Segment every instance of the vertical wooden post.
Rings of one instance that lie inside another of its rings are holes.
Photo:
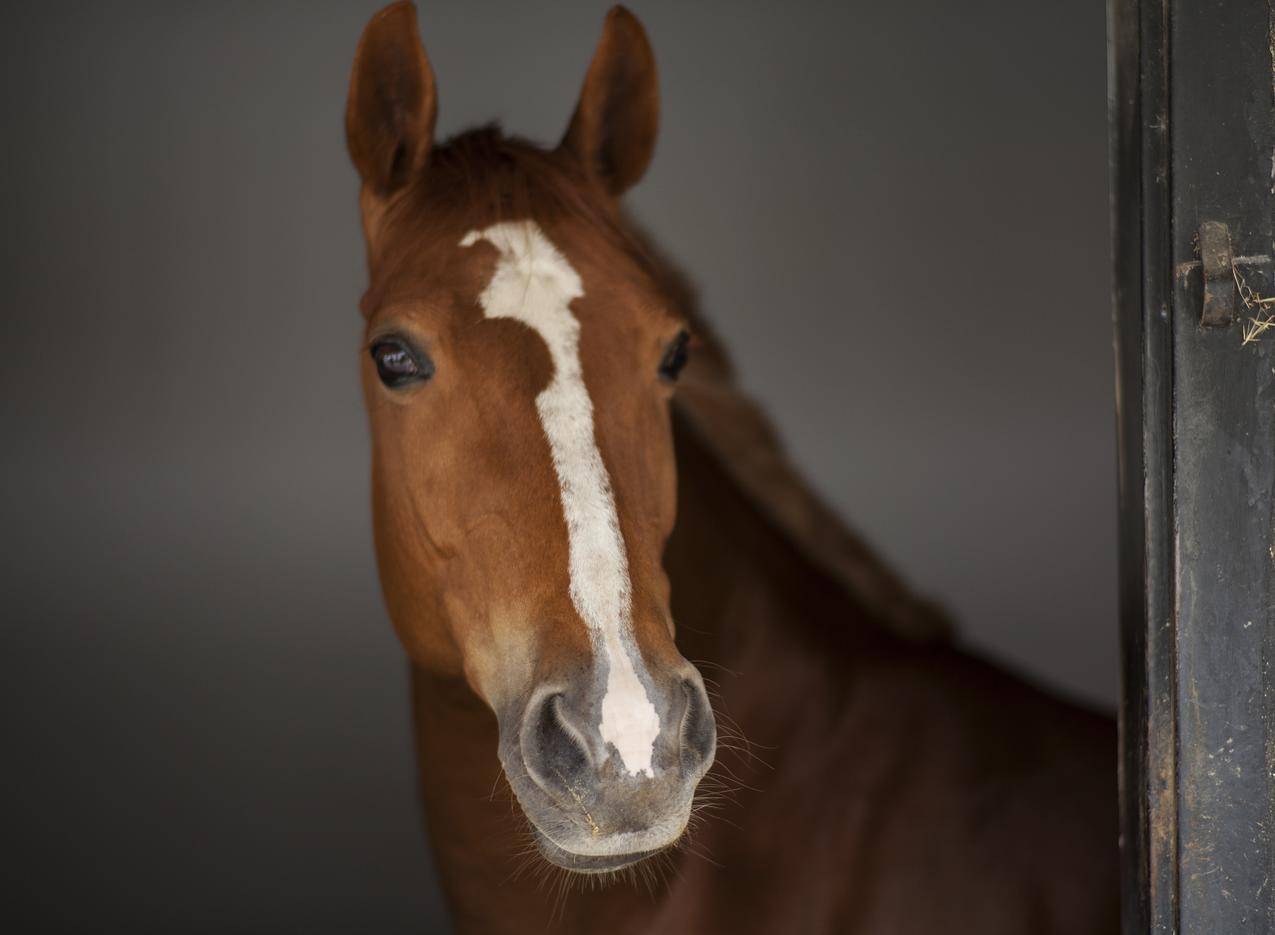
[[[1112,166],[1121,547],[1120,603],[1124,685],[1121,713],[1121,778],[1125,932],[1197,934],[1275,931],[1275,500],[1275,327],[1265,332],[1260,323],[1275,316],[1274,294],[1272,220],[1275,215],[1275,14],[1270,0],[1113,0],[1110,10]]]

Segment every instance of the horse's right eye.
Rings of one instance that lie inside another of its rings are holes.
[[[659,366],[659,376],[667,382],[676,382],[688,360],[689,346],[689,333],[685,330],[681,330],[667,347]]]
[[[426,380],[433,374],[434,368],[430,359],[402,338],[392,337],[373,342],[370,352],[377,369],[378,376],[384,385],[392,389],[397,389],[409,384]]]

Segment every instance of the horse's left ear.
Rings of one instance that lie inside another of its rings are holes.
[[[615,6],[607,14],[601,38],[587,73],[578,103],[560,148],[571,153],[599,178],[612,195],[618,196],[640,180],[652,157],[658,129],[659,111],[658,88],[654,56],[643,26],[632,13],[622,6]]]

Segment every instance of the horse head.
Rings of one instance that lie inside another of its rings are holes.
[[[363,383],[372,429],[374,528],[383,591],[395,630],[416,666],[464,681],[496,714],[500,764],[543,854],[556,865],[582,872],[608,872],[674,844],[686,827],[696,786],[715,757],[716,727],[701,676],[676,648],[662,553],[675,519],[676,479],[669,406],[689,342],[686,326],[653,260],[623,218],[617,199],[641,177],[652,155],[659,118],[653,55],[640,23],[622,7],[611,10],[565,136],[555,149],[543,149],[484,128],[435,145],[436,85],[409,2],[381,11],[367,26],[355,56],[346,117],[348,148],[362,179],[360,203],[368,256]]]

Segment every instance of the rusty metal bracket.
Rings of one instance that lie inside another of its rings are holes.
[[[1232,321],[1235,313],[1236,285],[1234,273],[1229,230],[1225,224],[1217,221],[1206,221],[1200,224],[1198,235],[1204,282],[1201,324],[1206,327],[1228,326]]]

